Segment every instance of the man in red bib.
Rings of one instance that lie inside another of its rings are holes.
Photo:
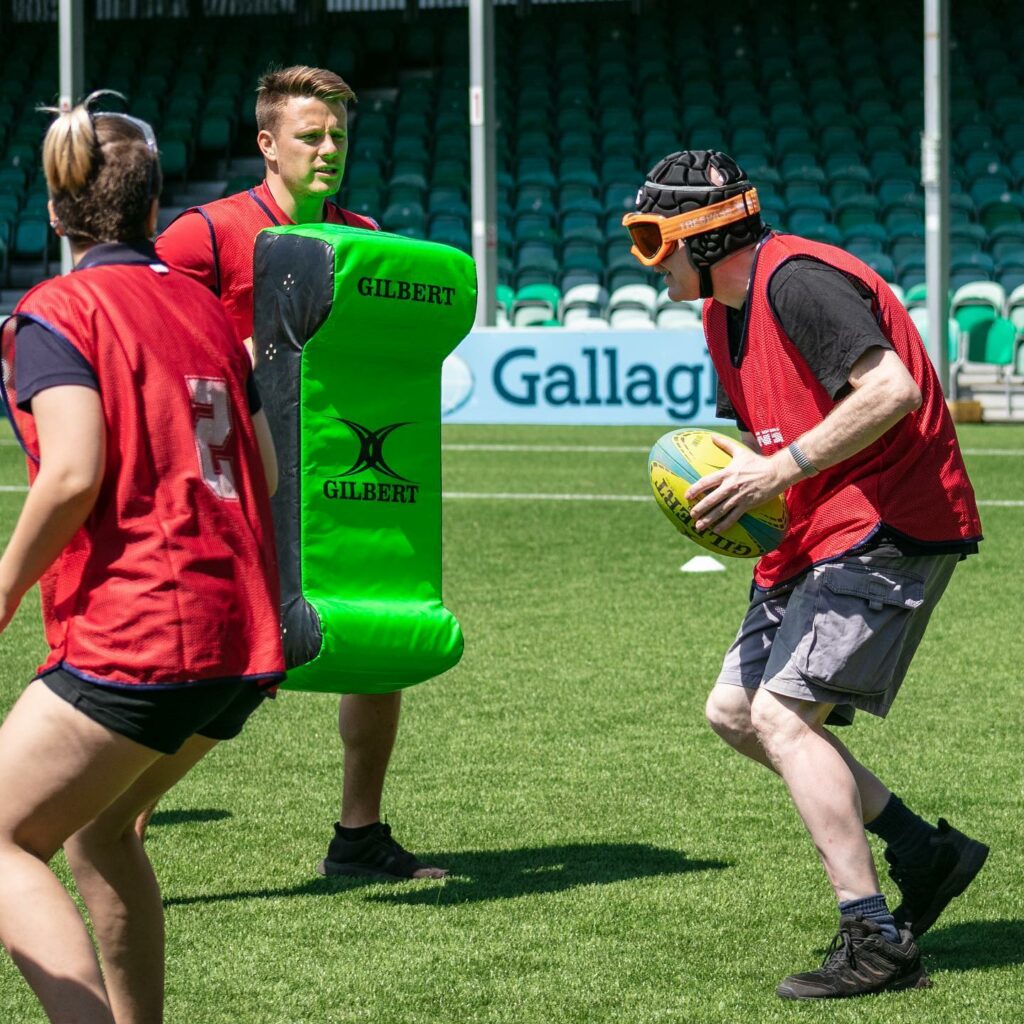
[[[256,104],[257,142],[265,161],[266,180],[254,189],[185,211],[157,238],[157,253],[166,264],[202,282],[218,296],[234,324],[240,341],[250,347],[253,325],[253,252],[256,235],[265,228],[280,225],[328,222],[378,230],[374,220],[344,210],[330,201],[342,185],[347,151],[347,103],[355,94],[338,75],[322,69],[300,66],[267,73],[260,80]],[[340,818],[325,858],[317,865],[320,873],[367,875],[391,879],[444,876],[446,871],[423,863],[399,845],[380,818],[384,781],[399,722],[401,693],[376,695],[348,694],[341,698],[339,730],[344,748],[344,778]]]
[[[783,999],[831,998],[928,985],[916,943],[952,898],[964,890],[983,865],[989,849],[940,820],[936,828],[912,812],[825,727],[850,723],[857,708],[885,717],[956,563],[976,551],[982,532],[973,493],[938,379],[907,312],[875,271],[842,250],[764,228],[755,189],[731,157],[712,151],[683,151],[659,161],[638,193],[635,212],[623,218],[637,259],[661,272],[673,301],[704,299],[704,329],[719,382],[718,415],[735,418],[747,447],[726,441],[731,464],[696,483],[687,494],[698,529],[725,530],[747,511],[785,492],[791,522],[782,543],[756,564],[750,606],[706,705],[710,725],[733,748],[780,774],[814,842],[839,902],[840,932],[821,969],[790,976],[777,989]],[[885,855],[903,900],[891,913],[882,894],[864,828],[886,841]]]

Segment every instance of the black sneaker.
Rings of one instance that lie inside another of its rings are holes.
[[[923,860],[902,862],[887,850],[885,856],[890,865],[889,874],[900,890],[902,901],[893,912],[898,927],[907,927],[918,938],[931,927],[951,900],[963,892],[984,865],[989,852],[988,846],[967,836],[950,826],[946,820],[939,818],[936,832],[929,840],[930,851]]]
[[[912,934],[905,930],[901,933],[899,944],[888,941],[882,936],[880,927],[872,921],[864,920],[858,915],[841,917],[839,930],[831,944],[822,965],[818,970],[791,975],[782,981],[777,989],[777,994],[784,999],[811,999],[844,998],[911,988],[926,988],[932,985],[920,961],[920,955]]]
[[[390,880],[405,880],[413,878],[415,872],[429,867],[403,848],[392,836],[390,825],[383,823],[376,823],[367,835],[357,840],[344,839],[340,833],[340,826],[336,823],[334,837],[330,843],[326,857],[316,865],[316,871],[323,876],[352,876],[373,877]]]

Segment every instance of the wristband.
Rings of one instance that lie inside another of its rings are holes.
[[[810,461],[802,451],[795,440],[788,446],[787,450],[804,475],[808,477],[818,474],[818,470]]]

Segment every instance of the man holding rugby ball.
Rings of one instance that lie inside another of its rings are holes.
[[[783,999],[832,998],[929,985],[915,941],[979,872],[989,849],[940,820],[936,828],[918,816],[853,756],[826,726],[850,724],[856,709],[887,715],[931,615],[960,559],[977,552],[982,526],[942,390],[916,329],[899,301],[874,270],[840,249],[765,228],[755,190],[732,158],[714,151],[682,151],[660,160],[637,193],[636,212],[623,217],[638,261],[661,272],[673,301],[704,299],[704,330],[719,380],[719,414],[735,418],[747,447],[724,442],[733,459],[726,468],[703,478],[686,493],[697,528],[725,531],[747,511],[785,492],[791,522],[782,543],[757,562],[749,607],[706,704],[712,729],[736,750],[780,774],[815,844],[839,903],[839,931],[820,969],[790,976],[777,989]],[[879,835],[902,902],[890,912],[880,885],[864,829]]]

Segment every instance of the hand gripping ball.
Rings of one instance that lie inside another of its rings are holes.
[[[648,462],[649,475],[654,495],[659,506],[677,530],[705,549],[724,556],[743,558],[757,557],[777,547],[782,541],[788,521],[787,509],[783,497],[779,496],[744,514],[738,522],[721,534],[710,530],[696,531],[690,513],[691,504],[684,496],[688,489],[702,477],[725,467],[733,458],[714,443],[715,432],[701,429],[683,429],[664,434],[651,449]]]

